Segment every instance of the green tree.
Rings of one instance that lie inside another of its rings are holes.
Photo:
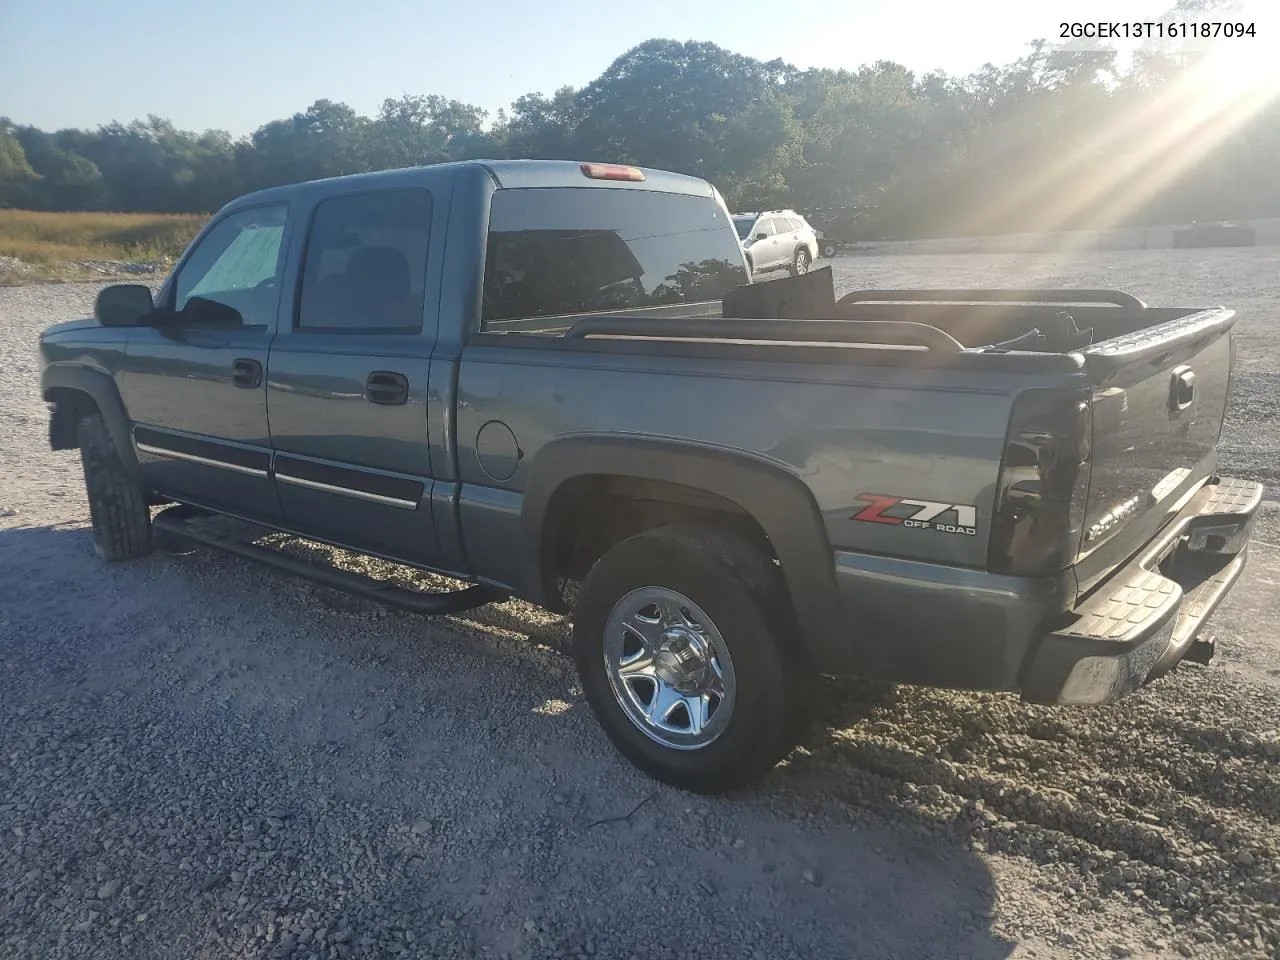
[[[97,166],[110,189],[113,205],[122,210],[148,210],[164,212],[210,209],[219,205],[234,195],[234,152],[231,139],[225,132],[213,131],[199,134],[178,130],[170,121],[151,115],[146,121],[135,121],[129,124],[112,123],[93,132],[61,131],[56,136],[59,147],[85,157]]]
[[[1123,73],[1111,52],[1064,49],[1039,40],[1011,64],[985,66],[967,76],[913,72],[884,60],[855,70],[807,70],[735,54],[713,44],[654,39],[627,50],[586,87],[527,94],[491,119],[483,109],[441,96],[411,94],[385,100],[372,119],[326,99],[238,140],[221,131],[184,132],[162,118],[50,133],[0,122],[0,202],[61,210],[70,207],[208,211],[245,190],[369,170],[476,157],[528,157],[629,162],[694,174],[713,181],[733,206],[871,209],[860,221],[874,236],[901,237],[980,232],[1011,232],[1280,214],[1280,98],[1242,95],[1240,102],[1218,102],[1221,91],[1199,75],[1204,66],[1176,45],[1147,44]],[[1173,13],[1231,8],[1235,0],[1177,0]]]
[[[651,39],[620,56],[601,76],[578,93],[577,105],[582,114],[574,135],[574,145],[581,156],[666,168],[718,180],[730,172],[744,178],[767,174],[793,146],[790,139],[756,141],[754,156],[735,154],[735,147],[748,138],[744,125],[753,111],[765,110],[777,134],[786,129],[787,110],[776,98],[788,69],[779,61],[768,63],[728,52],[713,44]]]
[[[16,135],[13,126],[7,118],[0,117],[0,207],[15,206],[27,198],[30,187],[38,177],[27,159],[23,145]]]
[[[242,182],[251,189],[362,172],[377,168],[373,156],[372,121],[355,113],[349,105],[319,99],[306,110],[287,119],[273,121],[257,129],[246,142],[237,147],[237,165]]]
[[[576,132],[583,116],[577,90],[567,86],[558,89],[550,99],[539,93],[527,94],[517,99],[505,124],[500,127],[506,156],[542,159],[573,159],[577,148]]]
[[[385,99],[370,131],[372,158],[378,168],[390,168],[442,162],[455,159],[464,145],[474,142],[483,132],[487,112],[477,107],[438,96],[405,95],[399,98]]]
[[[21,192],[21,205],[36,209],[59,210],[94,210],[107,208],[110,204],[110,191],[98,168],[87,158],[58,146],[58,134],[48,134],[31,127],[14,128],[13,133],[20,143],[30,166],[38,178]]]

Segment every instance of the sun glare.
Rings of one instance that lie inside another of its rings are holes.
[[[1206,59],[1197,72],[1196,82],[1204,87],[1207,94],[1224,102],[1233,102],[1243,98],[1256,98],[1269,99],[1280,94],[1280,49],[1254,46],[1249,48],[1217,51]]]
[[[1198,58],[1181,76],[1123,115],[1100,127],[1052,163],[1010,187],[1000,200],[968,215],[957,232],[984,233],[1011,211],[1020,210],[1030,232],[1050,232],[1085,223],[1092,230],[1108,230],[1185,175],[1273,101],[1280,99],[1280,53],[1274,44],[1238,44],[1220,47]]]

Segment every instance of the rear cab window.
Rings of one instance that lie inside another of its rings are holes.
[[[731,289],[748,281],[735,231],[724,209],[714,198],[627,189],[591,188],[522,188],[497,191],[492,200],[484,276],[482,330],[500,332],[504,329],[538,332],[537,319],[718,301]]]

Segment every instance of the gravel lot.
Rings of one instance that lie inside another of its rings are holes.
[[[804,746],[756,789],[724,799],[697,798],[654,785],[615,756],[582,702],[570,661],[559,650],[566,624],[517,602],[439,621],[391,612],[206,551],[106,567],[92,554],[77,456],[48,451],[33,348],[40,327],[88,311],[93,285],[0,288],[0,957],[347,957],[862,958],[1275,957],[1280,950],[1280,705],[1277,701],[1280,505],[1267,503],[1246,575],[1210,626],[1221,651],[1211,668],[1188,666],[1116,707],[1067,711],[1027,707],[1013,698],[833,683]],[[1280,486],[1280,333],[1273,327],[1280,248],[1258,250],[1130,252],[1069,258],[994,256],[848,257],[835,262],[839,287],[1047,284],[1118,287],[1160,304],[1233,304],[1241,315],[1235,399],[1222,446],[1229,470]]]

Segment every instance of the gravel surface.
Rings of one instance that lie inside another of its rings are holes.
[[[168,271],[172,264],[166,261],[151,261],[137,262],[91,259],[78,259],[49,264],[41,263],[29,263],[12,256],[0,256],[0,286],[24,284],[40,281],[57,282],[136,282],[139,274],[162,275]]]
[[[1276,617],[1280,612],[1280,505],[1266,504],[1249,569],[1210,627],[1221,653],[1210,668],[1188,666],[1119,705],[1091,710],[1036,709],[1011,698],[832,682],[804,746],[757,788],[726,798],[698,798],[655,785],[615,756],[580,698],[560,619],[515,602],[440,620],[398,614],[205,550],[107,567],[92,552],[77,457],[47,450],[47,414],[38,396],[34,339],[41,326],[85,313],[94,285],[0,288],[0,957],[343,957],[866,958],[1275,957],[1280,950],[1280,800]],[[835,262],[839,286],[1064,284],[1119,287],[1161,304],[1232,304],[1242,313],[1235,399],[1223,447],[1228,469],[1280,486],[1280,335],[1271,328],[1280,250],[1131,252],[1066,259],[983,256],[850,257]],[[343,566],[386,566],[351,556],[333,556]]]

